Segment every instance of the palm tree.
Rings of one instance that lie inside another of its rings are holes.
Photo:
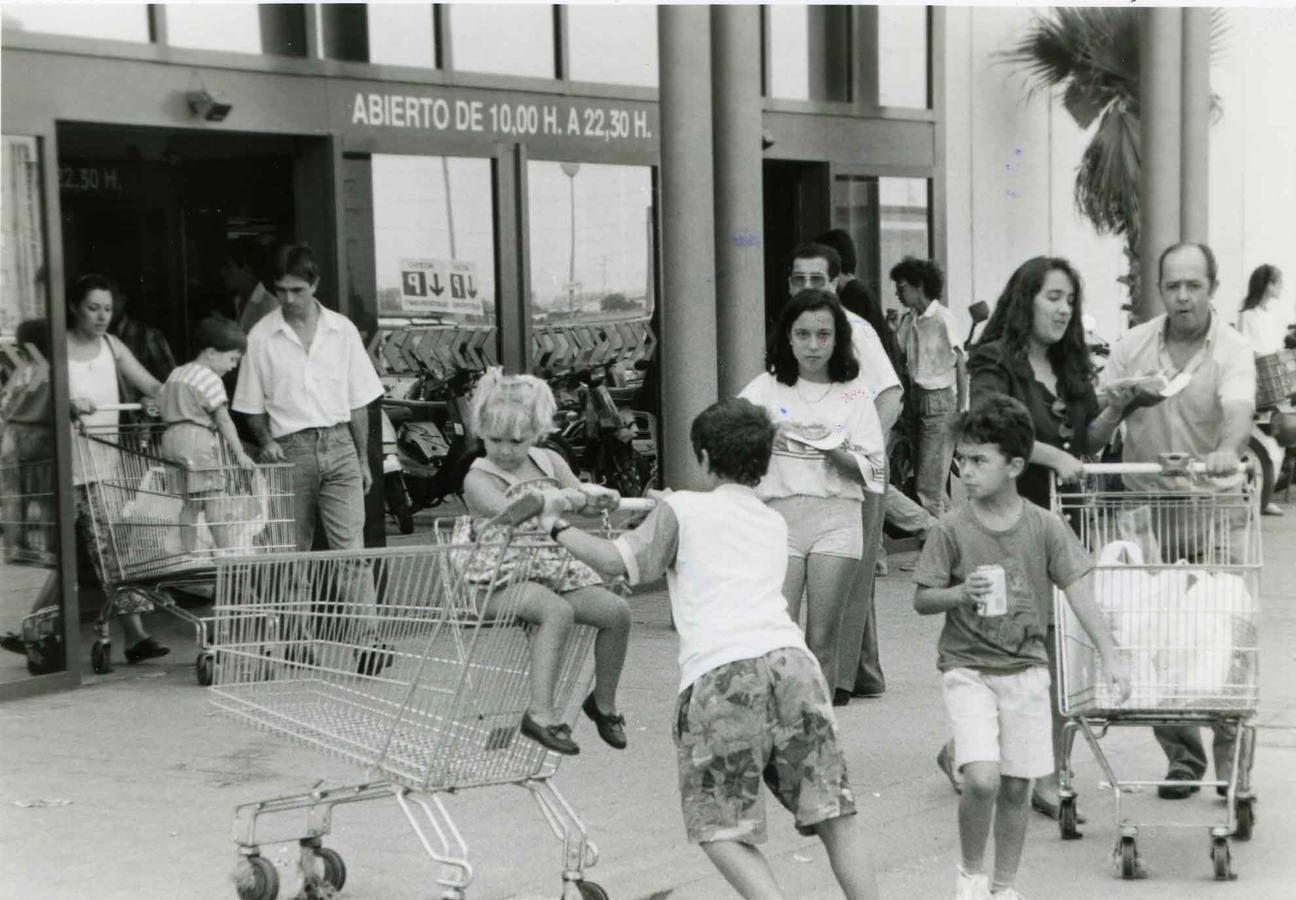
[[[1078,167],[1074,192],[1076,207],[1100,232],[1123,236],[1127,273],[1118,280],[1128,288],[1130,308],[1136,306],[1139,293],[1139,190],[1141,165],[1139,106],[1140,59],[1139,50],[1139,10],[1126,7],[1087,7],[1083,8],[1053,8],[1046,14],[1036,16],[1016,46],[999,54],[1004,61],[1023,67],[1031,78],[1028,95],[1061,88],[1062,105],[1081,129],[1087,130],[1098,121]],[[1211,55],[1218,50],[1225,28],[1222,10],[1212,10]],[[1218,96],[1211,95],[1212,113],[1218,118],[1220,108]]]

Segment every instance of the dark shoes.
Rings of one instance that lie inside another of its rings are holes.
[[[170,650],[166,646],[159,644],[153,637],[146,637],[125,651],[125,658],[129,664],[136,664],[148,659],[163,657],[169,654]]]
[[[563,723],[559,723],[552,725],[539,725],[528,712],[523,715],[521,726],[522,734],[541,744],[551,751],[566,755],[577,755],[580,751],[579,746],[572,740],[569,726]]]
[[[1176,785],[1166,784],[1158,787],[1158,796],[1162,799],[1180,800],[1189,798],[1193,794],[1199,792],[1201,786],[1194,784],[1184,784]],[[1166,781],[1177,781],[1186,782],[1198,780],[1189,773],[1177,771],[1171,771],[1166,776]]]
[[[357,671],[359,675],[372,676],[377,675],[385,668],[391,666],[394,662],[394,654],[390,645],[383,643],[373,644],[369,650],[360,651],[357,655]]]
[[[599,710],[592,692],[583,703],[582,710],[586,715],[596,726],[599,735],[604,742],[615,749],[624,749],[627,745],[627,740],[624,728],[625,722],[624,716],[619,714],[606,714]]]
[[[1056,821],[1060,815],[1059,805],[1046,799],[1036,792],[1032,791],[1030,801],[1031,809]],[[1087,818],[1077,812],[1075,820],[1077,824],[1087,824]]]
[[[835,707],[842,707],[848,705],[852,696],[851,692],[843,689],[838,688],[833,691],[832,705]]]

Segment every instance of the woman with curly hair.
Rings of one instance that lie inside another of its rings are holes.
[[[740,396],[765,409],[777,428],[770,467],[757,487],[757,495],[786,519],[788,530],[788,566],[783,589],[791,617],[797,622],[803,593],[806,597],[806,642],[830,682],[837,671],[837,645],[842,619],[863,550],[862,505],[866,491],[882,494],[885,474],[885,439],[869,385],[859,377],[859,364],[852,346],[851,327],[838,297],[826,290],[808,289],[797,293],[785,306],[766,356],[767,370],[743,388]]]

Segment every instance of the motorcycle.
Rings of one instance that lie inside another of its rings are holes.
[[[590,481],[615,489],[624,496],[637,497],[656,484],[658,465],[656,418],[646,412],[620,410],[614,390],[627,400],[630,390],[615,385],[616,376],[612,365],[565,373],[550,380],[558,405],[555,431],[543,444],[563,455],[576,473],[584,472]],[[645,363],[635,367],[640,372]]]

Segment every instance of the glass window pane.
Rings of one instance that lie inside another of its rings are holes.
[[[17,652],[0,652],[0,684],[64,669],[64,626],[58,577],[58,541],[53,414],[50,368],[51,353],[41,205],[39,147],[34,137],[4,136],[0,145],[0,256],[3,260],[0,275],[0,633],[14,633],[21,645],[5,646]]]
[[[656,87],[658,83],[658,61],[656,7],[643,5],[609,6],[593,6],[571,5],[567,12],[570,65],[569,77],[573,80]]]
[[[496,4],[454,4],[449,7],[453,68],[463,71],[547,78],[553,78],[555,73],[553,9],[548,5]]]
[[[493,320],[496,310],[494,221],[491,163],[485,159],[427,156],[373,155],[372,162],[374,253],[379,314],[413,315]]]
[[[878,10],[878,88],[880,105],[916,108],[928,108],[928,67],[927,8],[915,6],[880,6]]]
[[[435,68],[436,50],[432,8],[430,4],[375,3],[367,5],[369,52],[369,61],[375,63],[413,66]]]
[[[144,42],[150,41],[148,13],[146,4],[79,3],[75,4],[18,4],[4,3],[2,12],[4,32],[26,31],[73,36]]]
[[[168,4],[166,11],[167,42],[172,46],[246,53],[262,53],[262,45],[259,13],[256,4],[240,3],[222,3],[218,4]]]
[[[645,317],[651,315],[653,304],[651,260],[652,187],[650,167],[533,161],[528,163],[529,236],[532,316],[535,321],[563,321]]]
[[[809,54],[809,14],[806,7],[792,5],[776,5],[768,7],[769,49],[768,65],[771,98],[810,99]]]
[[[928,212],[928,180],[921,178],[883,178],[878,179],[880,247],[880,270],[884,277],[894,265],[907,255],[925,259],[930,257],[930,242]],[[882,291],[886,308],[898,307],[898,302],[891,291]]]

